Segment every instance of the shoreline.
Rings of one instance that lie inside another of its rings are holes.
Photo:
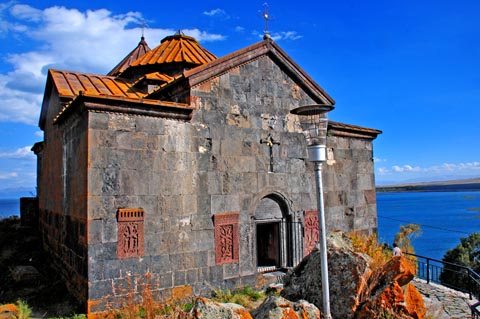
[[[471,185],[473,184],[469,184],[464,186],[463,185],[447,186],[437,185],[439,186],[424,186],[420,185],[404,186],[384,186],[376,187],[376,192],[379,193],[405,192],[480,192],[480,184]]]
[[[449,181],[427,182],[418,183],[398,184],[393,185],[377,186],[375,190],[379,193],[394,192],[473,192],[480,191],[480,178],[473,178],[475,179],[457,180]]]

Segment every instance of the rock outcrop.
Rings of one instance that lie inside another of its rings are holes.
[[[352,318],[355,311],[361,301],[360,297],[362,293],[366,288],[367,280],[371,273],[369,265],[370,258],[366,255],[354,252],[351,246],[349,239],[342,233],[335,233],[328,238],[328,250],[329,278],[331,302],[331,312],[338,318]],[[315,248],[310,255],[305,257],[292,273],[287,274],[284,280],[284,289],[281,295],[290,300],[296,300],[303,299],[315,304],[318,308],[323,309],[322,294],[321,266],[320,251]]]
[[[292,302],[277,296],[269,296],[259,307],[250,312],[240,305],[231,303],[220,303],[202,297],[198,297],[191,312],[193,318],[198,319],[215,319],[219,318],[226,319],[320,319],[320,311],[316,306],[303,300],[296,302]]]
[[[211,319],[215,318],[232,319],[252,319],[252,317],[248,311],[243,307],[237,304],[231,303],[219,303],[203,297],[197,298],[194,306],[191,312],[195,319]]]
[[[303,300],[296,302],[292,302],[281,297],[275,296],[269,296],[259,307],[251,312],[253,318],[256,319],[320,319],[320,311],[316,306]]]
[[[327,251],[329,270],[330,298],[330,305],[333,318],[348,318],[365,319],[383,318],[387,315],[391,315],[396,318],[416,318],[421,319],[425,317],[425,308],[422,297],[413,285],[409,284],[415,274],[415,268],[403,257],[395,257],[380,268],[373,270],[369,266],[370,258],[363,254],[354,252],[348,237],[342,233],[338,232],[329,236],[327,242]],[[297,300],[304,299],[314,304],[321,310],[323,309],[320,252],[316,249],[308,256],[290,273],[285,277],[285,288],[281,295],[290,300]]]
[[[394,257],[382,267],[373,273],[369,279],[367,290],[364,291],[363,301],[356,311],[355,318],[361,319],[374,318],[379,314],[385,314],[395,315],[395,318],[424,318],[426,311],[422,296],[414,286],[409,282],[414,278],[415,270],[412,264],[402,257]]]

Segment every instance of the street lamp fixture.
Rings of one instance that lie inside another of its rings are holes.
[[[326,244],[326,232],[322,176],[322,165],[326,160],[326,143],[328,122],[327,113],[334,108],[332,105],[322,104],[315,104],[298,107],[290,111],[291,114],[298,115],[301,127],[307,141],[308,160],[315,164],[315,174],[316,184],[318,213],[320,232],[320,238],[319,242],[320,246],[321,266],[322,288],[323,306],[324,318],[331,318],[330,307],[328,271],[327,249]]]

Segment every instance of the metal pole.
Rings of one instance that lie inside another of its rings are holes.
[[[317,190],[319,222],[320,226],[320,240],[321,266],[322,288],[323,306],[324,318],[332,318],[330,311],[329,285],[328,274],[327,250],[326,241],[326,228],[325,224],[324,201],[323,195],[322,172],[322,162],[317,161],[315,164],[315,173]]]

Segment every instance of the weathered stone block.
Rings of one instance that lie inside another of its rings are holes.
[[[174,286],[178,286],[187,285],[186,276],[187,271],[183,270],[177,270],[173,272],[174,274],[173,279],[174,277],[174,283],[173,281]]]
[[[116,219],[112,216],[114,218],[104,219],[103,222],[103,230],[102,235],[103,233],[102,243],[117,242],[117,223]]]
[[[103,224],[102,220],[96,219],[98,220],[92,220],[88,221],[88,241],[91,245],[95,245],[103,242]]]
[[[105,273],[104,261],[100,259],[95,263],[95,264],[90,266],[88,270],[88,276],[89,280],[94,281],[102,281],[100,280],[111,279],[105,277]]]
[[[186,284],[188,285],[192,285],[198,282],[198,270],[196,269],[190,269],[192,270],[188,270],[186,274]]]
[[[239,264],[237,263],[233,263],[231,264],[227,264],[223,265],[223,278],[226,279],[234,278],[238,277],[239,269]]]
[[[103,261],[103,262],[104,267],[103,268],[103,273],[104,279],[113,279],[120,278],[121,274],[121,272],[119,266],[120,265],[118,259],[112,259]]]
[[[136,117],[126,114],[112,114],[109,118],[108,128],[109,130],[128,131],[135,131],[135,121]]]
[[[210,209],[211,214],[213,214],[226,211],[224,195],[212,195],[211,198],[211,211]]]
[[[96,113],[90,112],[88,118],[88,124],[90,129],[104,130],[108,130],[109,115],[105,113]]]
[[[172,288],[174,285],[174,281],[173,276],[174,278],[174,272],[170,271],[166,271],[168,272],[160,273],[158,276],[158,280],[159,288]]]
[[[98,281],[90,281],[88,285],[90,293],[89,294],[89,299],[95,300],[97,299],[101,299],[106,296],[111,296],[113,293],[112,287],[113,281],[111,280],[100,280]]]

